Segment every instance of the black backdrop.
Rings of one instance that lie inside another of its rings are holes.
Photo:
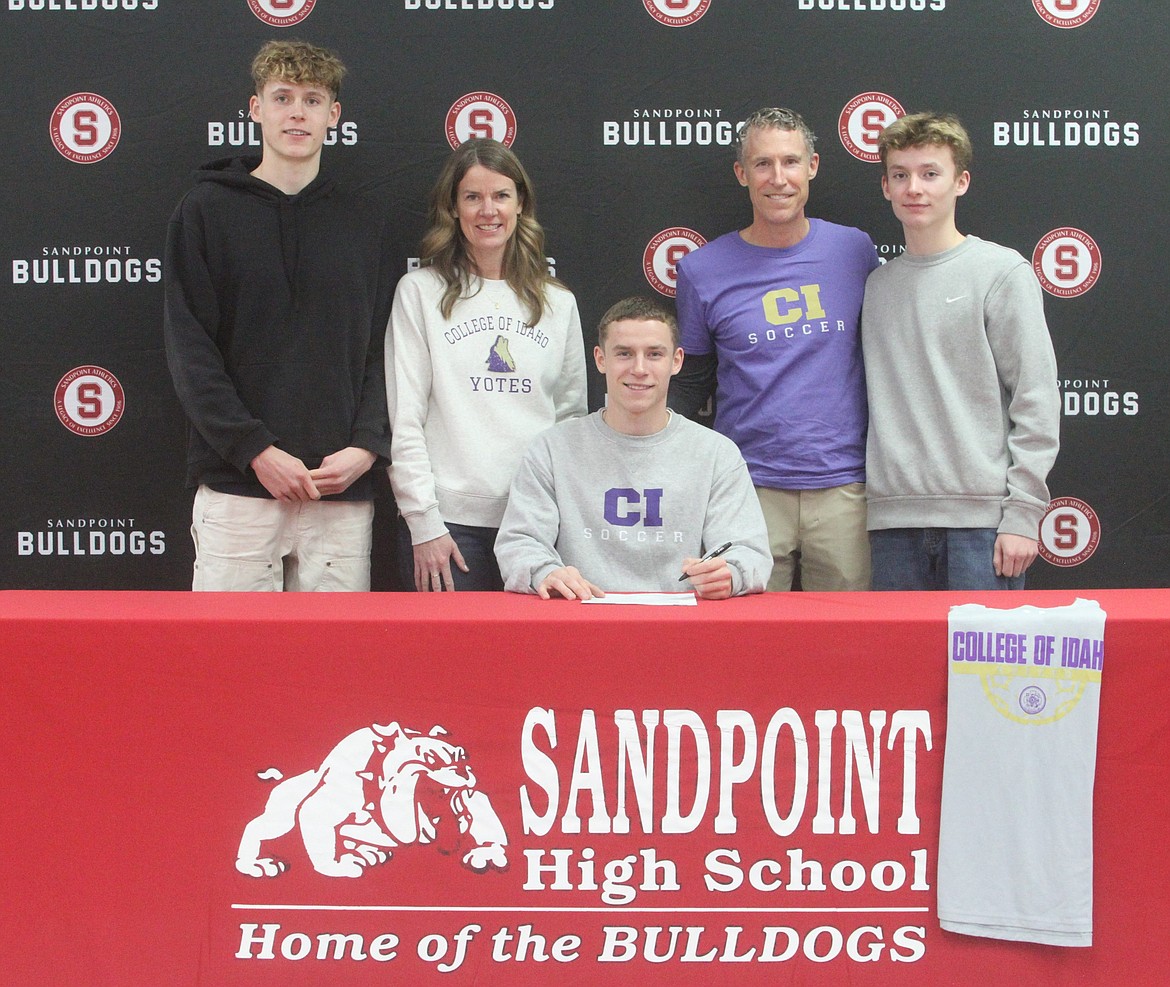
[[[1164,280],[1170,246],[1162,231],[1168,209],[1165,113],[1170,12],[1159,0],[455,0],[0,0],[5,178],[0,193],[0,368],[5,482],[0,486],[0,587],[179,589],[190,585],[189,492],[182,488],[184,425],[167,373],[161,342],[162,259],[166,222],[197,164],[257,148],[246,114],[251,56],[268,37],[298,37],[338,49],[349,68],[335,143],[325,150],[325,167],[377,192],[401,233],[401,271],[416,253],[426,194],[451,144],[471,131],[509,139],[533,176],[555,270],[576,293],[587,332],[607,305],[625,293],[671,292],[670,261],[680,251],[749,222],[748,199],[731,174],[733,126],[760,105],[788,105],[802,112],[820,137],[821,170],[812,187],[809,213],[869,230],[886,258],[899,250],[900,230],[880,192],[871,135],[898,110],[954,110],[977,144],[972,189],[959,205],[960,228],[1039,257],[1065,406],[1061,454],[1050,481],[1055,505],[1029,584],[1037,588],[1170,585],[1168,342]],[[389,588],[391,499],[378,503],[375,586]]]

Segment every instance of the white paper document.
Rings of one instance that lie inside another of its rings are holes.
[[[680,592],[676,593],[664,592],[642,592],[638,593],[608,593],[603,597],[594,597],[580,602],[588,604],[614,604],[664,606],[697,606],[697,601],[693,592]]]

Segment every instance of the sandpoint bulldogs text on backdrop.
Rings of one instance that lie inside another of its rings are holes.
[[[7,6],[9,11],[60,11],[64,12],[77,11],[83,12],[98,11],[153,11],[159,8],[160,0],[7,0]]]
[[[796,0],[797,9],[803,11],[826,11],[875,12],[934,12],[946,10],[947,0]]]
[[[1027,108],[1016,120],[998,120],[993,123],[992,139],[994,146],[1090,148],[1137,147],[1140,142],[1140,123],[1133,120],[1116,119],[1112,110],[1105,108]]]
[[[161,555],[166,551],[166,536],[164,531],[140,528],[137,518],[49,518],[41,530],[17,532],[17,556],[44,556],[80,558]]]
[[[487,11],[534,10],[551,10],[555,5],[555,0],[403,0],[405,10]]]
[[[1140,413],[1140,394],[1137,390],[1125,389],[1112,378],[1090,377],[1071,378],[1065,377],[1058,381],[1061,388],[1063,414],[1068,417],[1083,416],[1093,418],[1097,417],[1112,418],[1119,416],[1132,417]]]
[[[67,284],[71,285],[159,283],[162,276],[162,258],[139,256],[143,252],[126,245],[42,245],[39,257],[13,258],[11,264],[13,285]]]
[[[602,142],[606,147],[615,145],[655,147],[728,146],[734,144],[741,121],[726,120],[723,108],[701,107],[668,107],[634,107],[623,120],[607,120],[602,122]]]
[[[247,111],[241,109],[238,121],[207,121],[207,147],[231,147],[260,148],[262,144],[259,125],[247,117]],[[356,121],[341,121],[336,127],[328,128],[324,143],[328,148],[335,145],[350,146],[358,144],[358,125]]]

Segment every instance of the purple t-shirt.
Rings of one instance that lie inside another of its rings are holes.
[[[751,246],[735,230],[683,257],[678,266],[677,309],[684,351],[718,356],[716,429],[733,440],[741,450],[755,485],[775,489],[821,489],[864,480],[867,411],[859,326],[866,277],[878,264],[875,246],[866,232],[812,218],[808,235],[791,249]]]

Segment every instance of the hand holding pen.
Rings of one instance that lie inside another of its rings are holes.
[[[704,599],[723,599],[731,596],[732,586],[732,577],[730,568],[721,556],[732,547],[732,542],[727,542],[698,559],[688,558],[683,561],[683,572],[678,581],[690,580],[697,596]]]

